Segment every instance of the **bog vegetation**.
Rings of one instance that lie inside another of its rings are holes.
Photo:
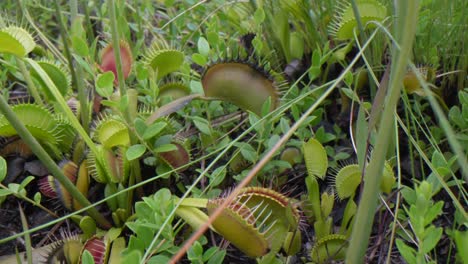
[[[0,262],[12,263],[198,263],[468,263],[467,179],[468,117],[467,1],[460,0],[391,1],[387,0],[249,0],[226,1],[222,0],[117,0],[85,1],[7,0],[1,2],[0,33]]]

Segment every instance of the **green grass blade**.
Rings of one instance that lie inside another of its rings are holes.
[[[381,177],[388,147],[388,142],[391,137],[395,108],[399,98],[402,85],[401,85],[411,51],[417,23],[419,1],[396,1],[397,9],[397,40],[399,41],[400,51],[394,46],[393,53],[393,61],[390,79],[386,101],[378,132],[377,140],[370,163],[365,175],[364,189],[360,201],[351,237],[350,246],[347,252],[346,263],[363,263],[368,244],[375,212],[377,205]]]

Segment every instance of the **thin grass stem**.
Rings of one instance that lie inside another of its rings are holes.
[[[24,63],[20,58],[16,57],[15,58],[18,66],[26,82],[28,91],[33,97],[35,102],[40,105],[44,105],[44,103],[41,98],[38,92],[37,88],[32,79]]]
[[[80,102],[80,114],[83,126],[88,133],[89,115],[88,106],[88,102],[86,94],[86,89],[83,82],[83,72],[80,66],[73,63],[73,58],[68,42],[69,37],[68,36],[63,19],[62,20],[60,5],[58,1],[59,0],[55,0],[55,8],[56,14],[58,18],[58,24],[62,38],[64,48],[64,52],[67,59],[68,65],[72,78],[72,82],[78,92],[78,98]],[[73,22],[73,15],[72,20]]]
[[[399,40],[400,50],[393,48],[393,61],[387,95],[385,104],[381,119],[375,146],[369,165],[365,173],[365,181],[363,191],[357,211],[350,242],[350,246],[347,251],[346,259],[346,263],[355,264],[363,263],[368,244],[375,212],[377,205],[380,184],[389,141],[391,136],[395,108],[399,98],[402,86],[401,84],[405,73],[413,42],[417,24],[419,1],[396,1],[397,9],[397,39]]]
[[[120,95],[122,96],[126,95],[126,89],[124,79],[122,63],[120,48],[120,41],[119,32],[117,26],[117,21],[115,9],[115,4],[114,0],[108,0],[107,2],[110,22],[111,28],[113,49],[115,58],[117,74],[118,84]]]
[[[25,233],[24,237],[25,243],[25,247],[27,263],[29,264],[33,264],[32,251],[31,237],[29,233]],[[26,217],[22,208],[21,205],[18,205],[23,230],[28,231],[28,223]]]

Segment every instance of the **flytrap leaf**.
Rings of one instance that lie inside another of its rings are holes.
[[[338,2],[337,6],[337,10],[330,25],[329,29],[329,33],[337,39],[340,40],[349,40],[354,38],[354,30],[357,26],[357,21],[353,11],[352,4],[348,1],[343,0]],[[363,26],[370,21],[376,21],[380,22],[384,20],[387,14],[387,10],[385,6],[381,3],[375,0],[359,0],[354,2],[356,2],[359,13],[360,19]],[[369,25],[370,28],[374,25]]]
[[[29,131],[46,149],[50,153],[56,156],[59,156],[61,152],[59,148],[63,136],[63,127],[59,127],[59,122],[49,109],[39,105],[26,103],[24,104],[18,104],[11,107],[12,110]],[[18,135],[16,131],[8,121],[4,115],[0,115],[0,136],[7,137]]]
[[[191,91],[189,87],[186,85],[182,83],[178,82],[169,82],[159,87],[159,98],[161,98],[161,103],[164,104],[166,98],[169,99],[175,100],[183,97],[189,95]]]
[[[22,139],[18,138],[12,137],[4,143],[0,144],[0,156],[6,157],[12,155],[22,157],[27,159],[33,155],[32,151],[30,148]]]
[[[392,167],[388,161],[386,161],[384,167],[381,183],[380,188],[381,191],[388,194],[391,192],[394,185],[396,181],[396,178]]]
[[[326,152],[324,148],[320,142],[315,139],[311,138],[308,142],[304,143],[303,146],[304,158],[307,169],[309,175],[323,179],[326,173],[328,165],[328,160]]]
[[[107,259],[109,254],[110,248],[110,243],[101,239],[97,237],[92,237],[86,241],[81,250],[80,258],[80,262],[78,263],[84,263],[83,258],[84,254],[83,254],[86,250],[90,253],[95,264],[103,264],[107,263]]]
[[[246,206],[238,202],[233,202],[213,221],[213,226],[225,239],[229,241],[249,257],[259,257],[268,253],[268,242],[264,233],[261,232],[254,224],[255,219],[251,217],[251,210]],[[208,213],[211,214],[217,209],[219,205],[223,203],[222,197],[214,200],[210,200],[207,205]]]
[[[302,156],[303,156],[299,149],[295,147],[287,147],[281,152],[280,159],[287,162],[292,166],[302,161]]]
[[[114,75],[114,82],[118,84],[117,71],[117,66],[114,52],[114,48],[112,44],[108,44],[101,52],[101,64],[99,65],[100,69],[104,72],[111,71]],[[122,64],[123,78],[127,79],[131,71],[133,60],[131,50],[127,42],[121,41],[119,45]]]
[[[35,43],[33,37],[24,29],[20,27],[12,26],[0,29],[0,53],[6,53],[15,55],[20,57],[24,57],[34,49]]]
[[[202,84],[204,91],[206,97],[216,99],[223,100],[234,104],[245,110],[251,111],[258,115],[262,114],[262,107],[267,100],[271,98],[270,112],[278,107],[279,103],[279,99],[278,90],[274,81],[269,78],[265,74],[246,63],[236,62],[226,62],[224,63],[218,63],[211,66],[206,70],[202,78]]]
[[[158,45],[153,45],[149,50],[145,58],[145,63],[155,71],[157,72],[158,80],[170,73],[178,70],[182,65],[184,61],[184,54],[180,51],[173,49],[158,48]]]
[[[191,101],[200,97],[200,95],[198,94],[192,94],[180,98],[162,106],[155,111],[148,117],[146,121],[145,120],[146,125],[149,125],[156,121],[158,118],[162,117],[167,116],[181,109],[191,102]]]
[[[335,187],[337,191],[338,196],[340,199],[344,199],[353,196],[357,187],[361,181],[361,171],[358,164],[352,164],[347,166],[346,166],[339,170],[339,171],[335,177]]]
[[[98,122],[94,131],[94,139],[101,143],[105,148],[110,149],[116,146],[129,146],[130,142],[129,134],[127,125],[118,119],[118,117],[114,117],[110,116],[112,117],[107,117],[99,121]]]
[[[282,247],[289,254],[294,254],[297,248],[296,245],[301,243],[301,236],[298,230],[299,216],[298,210],[287,197],[277,192],[267,188],[253,187],[248,187],[241,190],[236,199],[225,208],[220,216],[212,223],[217,232],[250,257],[259,257],[265,255],[269,251],[278,252]],[[207,206],[208,214],[212,214],[216,210],[218,206],[224,202],[223,197],[208,201]]]
[[[53,136],[55,136],[50,132],[54,131],[57,124],[54,118],[52,113],[45,107],[33,104],[20,104],[12,106],[12,110],[17,116],[20,121],[29,129],[33,136],[39,139],[49,140],[54,140]],[[17,135],[16,131],[13,127],[8,121],[4,115],[0,115],[0,136],[8,137],[9,136]]]
[[[403,79],[403,83],[405,91],[409,94],[416,94],[420,96],[427,96],[426,92],[423,89],[417,77],[415,72],[413,70],[409,70],[405,75]],[[419,67],[421,68],[417,68],[417,69],[425,81],[430,82],[434,79],[436,74],[434,69],[430,67]]]
[[[69,92],[71,85],[71,77],[67,69],[61,65],[57,63],[50,61],[44,60],[37,62],[44,71],[47,74],[58,89],[61,95],[64,96]],[[55,98],[48,88],[48,87],[43,80],[36,71],[32,68],[31,74],[39,83],[47,99],[51,101],[55,101]]]
[[[62,240],[54,244],[51,249],[50,252],[46,252],[44,263],[79,263],[81,249],[82,249],[83,245],[80,240],[80,238],[76,235],[66,237]]]
[[[115,152],[100,145],[96,145],[96,153],[92,152],[88,154],[87,161],[87,167],[91,175],[97,182],[104,183],[112,182],[116,183],[120,182],[125,181],[128,175],[129,169],[128,159],[124,156],[126,149],[124,148],[118,148]]]
[[[176,169],[185,165],[189,163],[191,159],[189,149],[181,142],[172,142],[171,145],[174,145],[176,149],[159,153],[159,157],[168,165],[173,169]],[[180,172],[184,171],[187,167],[177,170]]]
[[[39,181],[39,190],[43,195],[54,199],[58,199],[62,202],[63,206],[69,210],[80,209],[81,205],[76,201],[75,201],[71,195],[55,177],[48,175],[50,176],[42,177]],[[58,164],[64,175],[74,184],[76,183],[78,174],[78,166],[74,162],[66,160],[62,160]],[[82,185],[79,190],[82,194],[86,195],[88,190],[89,185],[83,185],[80,183]]]
[[[328,263],[333,260],[336,261],[344,259],[348,245],[349,244],[346,237],[347,236],[335,234],[330,234],[317,241],[312,249],[310,257],[314,263]]]

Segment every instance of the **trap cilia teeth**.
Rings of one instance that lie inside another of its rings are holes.
[[[146,52],[144,59],[144,64],[155,72],[158,80],[160,80],[167,75],[180,69],[180,68],[184,62],[184,54],[179,50],[169,46],[163,39],[158,39],[153,42],[151,46]]]
[[[29,131],[39,142],[53,157],[57,158],[61,157],[62,153],[70,150],[75,133],[70,124],[62,115],[53,113],[50,109],[36,104],[26,103],[21,103],[11,107],[12,110]],[[16,131],[3,114],[0,114],[0,137],[13,137],[18,135]]]
[[[204,95],[198,94],[190,94],[190,90],[186,84],[171,81],[171,77],[165,79],[170,81],[163,82],[160,86],[159,103],[161,107],[145,120],[148,125],[162,116],[166,116],[177,111],[195,99],[214,100],[221,100],[234,104],[243,110],[252,112],[260,116],[262,113],[274,111],[280,104],[280,92],[283,88],[287,87],[287,83],[281,75],[270,69],[268,64],[263,62],[252,55],[246,59],[239,50],[238,54],[232,55],[225,59],[219,59],[205,67],[200,80]],[[167,45],[164,41],[155,41],[146,53],[144,60],[145,65],[156,74],[158,82],[162,80],[162,78],[180,69],[184,62],[184,54],[180,51]],[[173,101],[168,102],[166,98],[172,98]]]
[[[29,33],[28,31],[21,27],[13,26],[7,26],[9,27],[0,28],[0,53],[6,53],[15,55],[19,57],[24,57],[28,54],[34,49],[36,45],[33,37]]]
[[[65,97],[69,93],[71,89],[71,76],[68,69],[63,65],[53,61],[45,59],[41,59],[41,60],[37,62],[44,72],[50,77],[52,81],[58,89],[61,95]],[[36,79],[48,101],[55,101],[55,98],[51,92],[50,92],[45,83],[36,71],[31,70],[31,75]]]
[[[93,139],[97,142],[96,147],[96,153],[90,152],[87,156],[86,161],[90,174],[97,182],[104,183],[114,182],[113,183],[125,182],[129,174],[129,161],[126,159],[124,154],[130,143],[130,138],[128,128],[124,121],[119,117],[115,115],[105,115],[95,122],[92,134]]]
[[[336,10],[332,20],[329,26],[329,34],[338,40],[349,40],[354,38],[354,32],[357,27],[358,23],[356,18],[350,1],[344,0],[340,0],[336,5]],[[376,0],[357,0],[356,3],[362,25],[365,26],[368,22],[373,21],[382,22],[387,16],[387,10],[385,5]],[[369,24],[369,27],[376,27],[372,24]]]
[[[237,194],[234,200],[229,203],[222,211],[220,215],[213,221],[211,228],[249,257],[259,257],[264,256],[270,253],[275,254],[282,250],[289,255],[293,255],[297,253],[301,245],[301,234],[300,230],[301,214],[295,201],[280,193],[268,188],[258,187],[247,187],[241,189]],[[199,227],[196,223],[201,224],[221,206],[229,195],[229,191],[219,197],[214,199],[192,198],[187,198],[182,201],[181,210],[175,212],[195,229]],[[195,207],[206,208],[208,215],[206,215]]]
[[[191,91],[189,86],[181,80],[174,78],[167,78],[159,87],[159,96],[158,94],[159,101],[159,105],[163,105],[173,100],[175,100],[189,95]]]
[[[121,254],[125,247],[125,241],[123,237],[116,237],[121,231],[115,231],[100,232],[100,234],[91,236],[66,234],[62,230],[62,239],[52,244],[50,248],[45,250],[44,259],[44,263],[64,263],[73,264],[84,263],[84,259],[89,256],[85,256],[85,251],[87,251],[95,264],[117,263],[121,263],[122,258]]]

